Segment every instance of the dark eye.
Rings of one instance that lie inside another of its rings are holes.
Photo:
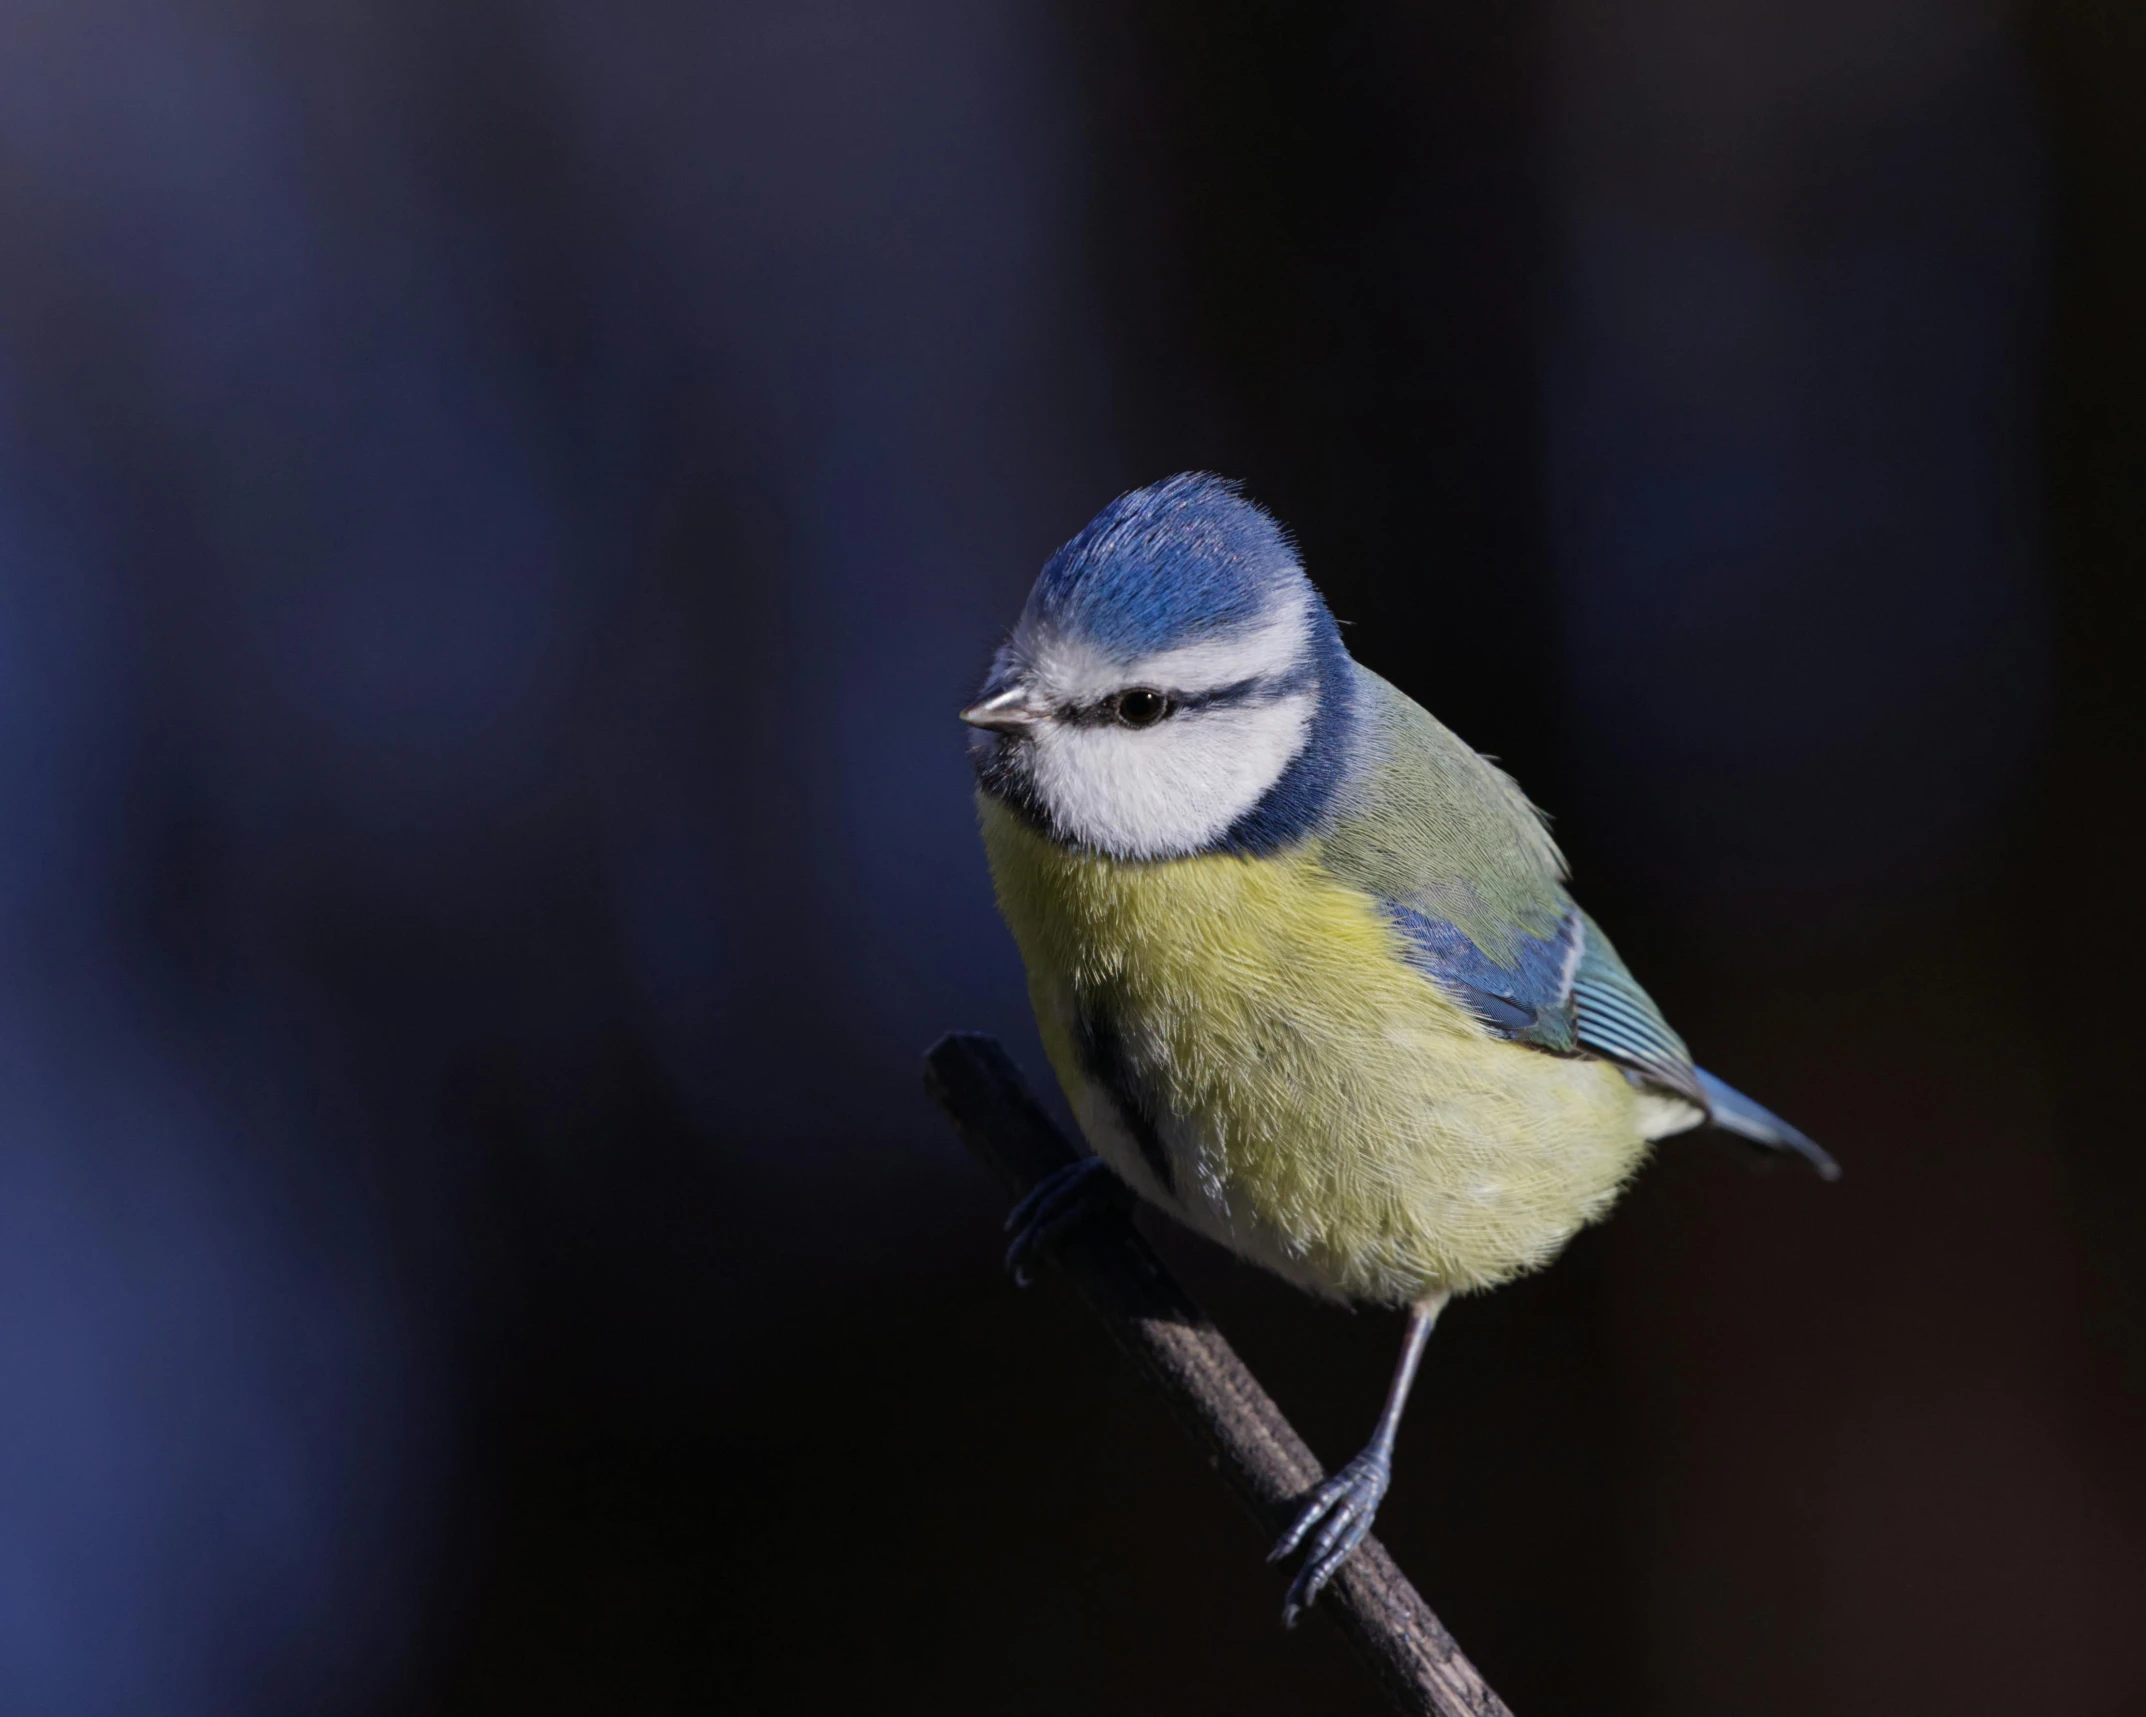
[[[1145,728],[1154,725],[1170,713],[1173,707],[1169,698],[1161,692],[1150,688],[1134,688],[1120,693],[1114,701],[1115,713],[1122,724],[1134,728]]]

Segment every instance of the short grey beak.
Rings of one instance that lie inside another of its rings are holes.
[[[960,711],[960,719],[973,727],[1008,734],[1026,733],[1042,721],[1048,712],[1030,702],[1026,688],[1016,685]]]

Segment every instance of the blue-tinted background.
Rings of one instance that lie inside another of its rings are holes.
[[[1553,1272],[1451,1316],[1429,1360],[1381,1530],[1522,1713],[2125,1713],[2146,1706],[2146,1279],[2132,972],[2141,924],[2139,616],[2146,547],[2146,13],[2087,0],[1531,0],[1508,5],[623,0],[4,0],[0,57],[0,1710],[44,1714],[1351,1711],[1377,1708],[1323,1625],[1284,1636],[1257,1539],[1071,1306],[996,1273],[998,1198],[921,1096],[919,1055],[947,1027],[993,1029],[1043,1073],[977,850],[956,708],[1045,555],[1115,491],[1193,465],[1241,476],[1295,528],[1357,651],[1510,766],[1551,810],[1585,896],[1709,1064],[1826,1139],[1849,1169],[1831,1190],[1686,1139]],[[1392,1321],[1316,1308],[1167,1232],[1160,1237],[1329,1461],[1360,1442],[1383,1389]]]

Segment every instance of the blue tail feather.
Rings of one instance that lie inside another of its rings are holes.
[[[1778,1116],[1705,1071],[1695,1070],[1698,1083],[1705,1097],[1711,1121],[1716,1126],[1767,1147],[1788,1151],[1803,1157],[1826,1181],[1838,1180],[1841,1172],[1838,1164],[1824,1148]]]

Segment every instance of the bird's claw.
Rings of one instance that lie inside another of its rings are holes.
[[[1267,1560],[1273,1563],[1287,1559],[1310,1537],[1304,1560],[1285,1598],[1283,1620],[1291,1628],[1368,1534],[1379,1505],[1391,1482],[1390,1458],[1379,1448],[1365,1450],[1313,1490]]]
[[[1005,1255],[1005,1265],[1019,1286],[1028,1286],[1027,1264],[1066,1230],[1103,1208],[1124,1205],[1130,1190],[1098,1157],[1085,1156],[1046,1175],[1017,1203],[1006,1219],[1005,1228],[1014,1235]]]

